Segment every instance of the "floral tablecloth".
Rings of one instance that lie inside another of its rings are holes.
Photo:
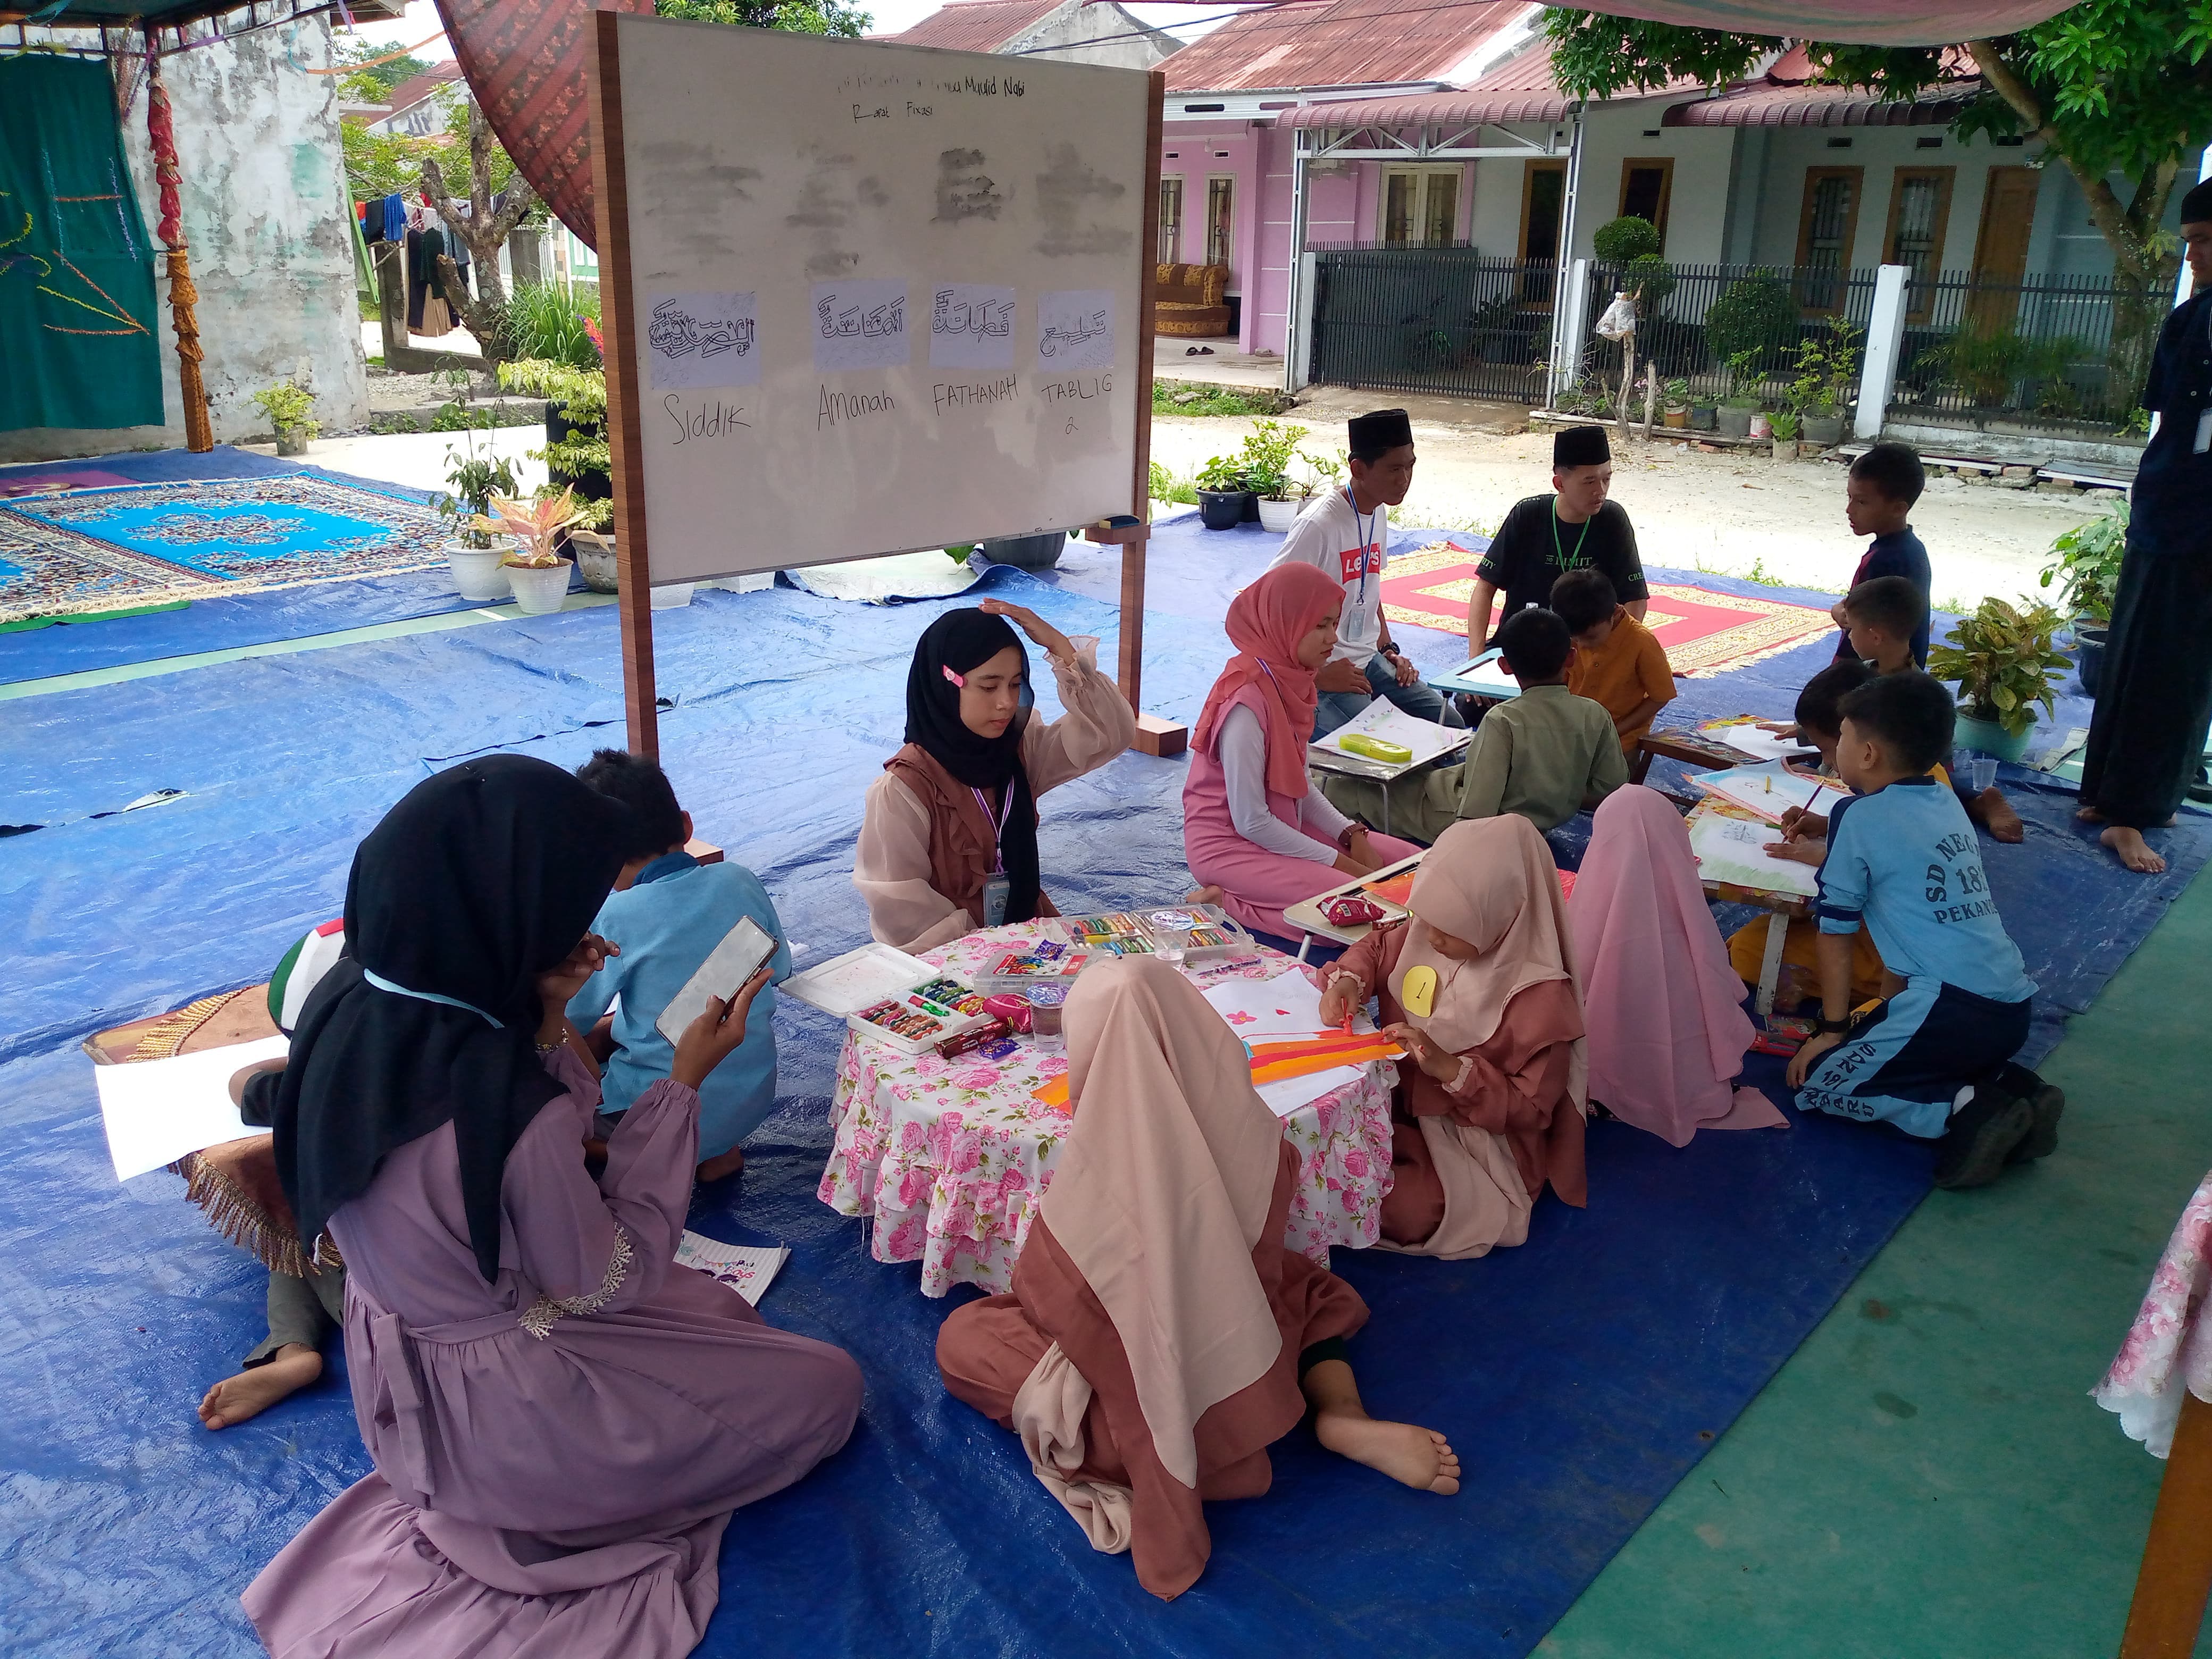
[[[2212,1175],[2208,1175],[2189,1200],[2154,1274],[2138,1314],[2104,1380],[2092,1392],[2093,1399],[2119,1415],[2124,1431],[2162,1459],[2169,1453],[2185,1390],[2212,1404],[2212,1322],[2202,1317],[2212,1274]]]
[[[921,1261],[923,1293],[941,1297],[957,1281],[1005,1292],[1050,1179],[1069,1117],[1030,1097],[1033,1088],[1067,1069],[1065,1056],[1044,1054],[1026,1041],[1006,1060],[910,1055],[847,1032],[830,1109],[835,1139],[817,1195],[845,1216],[872,1216],[871,1254],[883,1262]],[[1379,1236],[1380,1206],[1391,1185],[1389,1066],[1374,1063],[1358,1079],[1291,1114],[1282,1126],[1301,1163],[1285,1243],[1325,1266],[1331,1245],[1370,1246]],[[922,957],[972,981],[1008,950],[1024,950],[1048,937],[1035,923],[981,931]],[[1264,948],[1261,960],[1189,972],[1201,988],[1234,975],[1262,980],[1285,970],[1312,972]]]

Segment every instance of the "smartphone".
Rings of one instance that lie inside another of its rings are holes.
[[[727,933],[669,1003],[654,1024],[672,1044],[679,1042],[685,1029],[703,1012],[710,998],[727,999],[733,996],[774,953],[777,941],[747,916]]]

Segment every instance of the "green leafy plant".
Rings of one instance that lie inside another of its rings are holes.
[[[1148,491],[1151,499],[1157,501],[1181,505],[1195,505],[1197,499],[1196,490],[1191,480],[1176,476],[1162,463],[1156,460],[1150,463]]]
[[[1199,490],[1215,492],[1243,492],[1251,489],[1240,455],[1218,455],[1209,459],[1196,475],[1195,484]]]
[[[1691,390],[1687,379],[1677,378],[1665,381],[1662,391],[1663,407],[1669,412],[1685,412],[1690,407]]]
[[[2052,647],[2052,636],[2063,620],[2050,605],[2039,602],[2023,611],[2001,598],[1989,597],[1972,613],[1961,617],[1947,642],[1930,646],[1928,671],[1936,678],[1958,684],[1958,699],[1971,719],[1997,724],[2015,737],[2025,734],[2034,722],[2036,707],[2052,713],[2056,684],[2072,665]]]
[[[1747,349],[1735,353],[1728,361],[1728,392],[1722,401],[1730,408],[1756,409],[1759,402],[1757,387],[1761,377],[1755,350]]]
[[[519,283],[507,302],[507,330],[515,358],[558,363],[583,371],[601,368],[601,357],[587,325],[596,325],[600,319],[600,301],[597,289],[586,284],[571,290],[550,283]]]
[[[1253,429],[1245,440],[1238,460],[1249,488],[1266,500],[1290,500],[1297,489],[1289,475],[1301,441],[1310,434],[1306,428],[1263,418],[1255,422]]]
[[[1768,417],[1772,437],[1778,444],[1789,444],[1797,441],[1801,430],[1800,417],[1794,410],[1784,409],[1772,411]]]
[[[1620,283],[1637,304],[1640,313],[1648,315],[1676,289],[1678,281],[1669,264],[1656,253],[1638,257],[1626,266]]]
[[[1859,362],[1858,330],[1840,315],[1830,317],[1825,334],[1802,339],[1797,350],[1796,374],[1787,395],[1789,406],[1801,416],[1833,416],[1849,403]]]
[[[312,418],[314,400],[312,394],[290,380],[279,381],[253,394],[252,401],[263,410],[278,434],[295,434],[311,440],[319,434],[319,423]]]
[[[1593,234],[1592,250],[1598,261],[1626,266],[1642,258],[1660,256],[1663,245],[1661,234],[1650,222],[1638,216],[1620,216],[1598,227]]]
[[[2045,589],[2058,585],[2061,601],[2070,613],[2103,625],[2110,622],[2124,553],[2130,513],[2129,502],[2123,497],[2116,510],[2103,514],[2058,535],[2052,545],[2053,561],[2041,570],[2039,585]]]
[[[2082,342],[2072,336],[2043,339],[2024,337],[2013,328],[1984,332],[1963,328],[1922,354],[1917,368],[1933,372],[1939,381],[1958,391],[1977,407],[1998,407],[2009,403],[2015,385],[2025,384],[2039,390],[2053,382],[2063,382],[2068,367],[2086,351]]]
[[[1308,498],[1324,490],[1332,490],[1341,486],[1349,464],[1348,451],[1340,449],[1332,455],[1322,455],[1302,450],[1298,454],[1309,468],[1309,477],[1302,487],[1302,494]]]
[[[474,454],[472,445],[470,454],[459,455],[450,448],[447,453],[448,469],[446,477],[452,493],[439,496],[434,505],[442,515],[459,520],[459,538],[465,547],[481,550],[492,546],[491,533],[481,528],[495,497],[519,495],[520,489],[511,459]]]
[[[575,431],[530,453],[532,458],[544,461],[555,482],[570,482],[611,469],[611,447],[605,430],[606,408],[605,374],[603,368],[580,368],[565,362],[534,358],[499,364],[497,373],[501,386],[545,398]]]
[[[549,489],[526,502],[501,493],[489,498],[490,514],[473,519],[470,528],[484,536],[506,535],[514,538],[514,548],[501,562],[525,568],[551,568],[561,563],[554,544],[558,532],[582,522],[569,489],[564,489],[556,496]]]
[[[1728,362],[1739,381],[1762,366],[1764,359],[1785,343],[1799,329],[1799,306],[1787,283],[1772,273],[1759,272],[1733,283],[1707,309],[1705,324],[1707,345],[1718,361]]]

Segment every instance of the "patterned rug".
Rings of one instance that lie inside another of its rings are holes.
[[[1653,585],[1646,621],[1667,652],[1670,665],[1679,673],[1703,678],[1756,663],[1833,630],[1835,625],[1826,611],[1794,603],[1717,592],[1690,585]],[[1413,552],[1391,555],[1382,589],[1386,614],[1390,619],[1464,636],[1467,626],[1466,608],[1477,573],[1480,556],[1447,541]]]
[[[408,499],[302,472],[279,477],[84,489],[0,501],[0,623],[35,616],[72,614],[425,568],[442,563],[450,527],[434,511]]]

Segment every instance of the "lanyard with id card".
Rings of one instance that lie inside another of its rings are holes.
[[[1003,856],[999,844],[1012,805],[1012,793],[1010,779],[1003,789],[1002,805],[995,819],[993,848],[993,871],[984,882],[981,891],[982,926],[994,928],[1005,924],[1010,894],[1010,881],[1003,869]],[[987,821],[992,820],[991,810],[981,788],[970,788]]]

